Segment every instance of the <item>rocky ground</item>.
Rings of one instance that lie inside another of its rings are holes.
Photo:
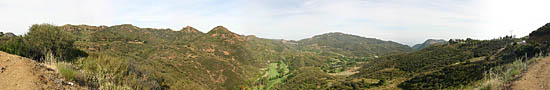
[[[42,64],[30,59],[14,55],[8,54],[4,52],[0,52],[0,90],[66,90],[64,89],[73,90],[82,90],[87,88],[76,85],[71,82],[64,80],[58,73],[56,69],[47,67],[47,65]]]

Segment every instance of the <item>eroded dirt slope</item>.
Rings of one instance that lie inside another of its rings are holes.
[[[546,57],[546,58],[540,60],[535,63],[529,67],[526,73],[518,80],[514,82],[512,82],[512,87],[510,87],[514,90],[550,90],[550,57]]]
[[[75,85],[69,85],[73,84],[64,80],[62,78],[58,73],[56,73],[55,69],[48,68],[44,65],[36,62],[30,59],[14,55],[8,54],[4,52],[0,52],[0,90],[62,90],[66,89],[75,90],[81,90],[86,88]]]

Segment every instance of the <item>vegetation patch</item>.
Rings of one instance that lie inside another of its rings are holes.
[[[78,73],[78,72],[74,70],[70,64],[66,63],[57,63],[57,68],[59,72],[65,79],[70,80],[70,81],[75,80],[75,78]]]
[[[22,36],[11,36],[0,35],[0,50],[41,61],[47,60],[51,56],[63,62],[55,65],[66,79],[75,81],[79,84],[95,89],[151,89],[155,90],[174,89],[222,90],[231,89],[281,89],[285,90],[302,89],[380,89],[416,89],[454,89],[480,82],[489,76],[498,75],[501,79],[487,81],[506,81],[520,73],[525,65],[516,61],[519,57],[532,58],[538,54],[550,51],[547,44],[543,43],[546,38],[544,31],[538,32],[539,39],[535,39],[536,43],[526,43],[521,41],[527,40],[530,42],[529,37],[519,38],[508,36],[490,40],[458,39],[449,40],[448,43],[434,44],[415,52],[408,46],[393,42],[340,33],[329,33],[298,41],[290,40],[280,40],[259,38],[254,36],[245,36],[234,33],[220,25],[206,34],[188,27],[184,30],[176,31],[169,29],[140,28],[129,24],[110,26],[102,26],[72,25],[56,26],[48,24],[38,24],[31,27],[29,33]],[[329,75],[340,72],[358,69],[358,73],[349,76]],[[485,74],[490,71],[496,72],[496,74]]]

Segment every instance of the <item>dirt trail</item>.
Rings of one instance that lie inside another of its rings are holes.
[[[61,76],[53,69],[46,68],[43,64],[38,63],[30,59],[14,55],[8,54],[4,52],[0,52],[0,90],[62,90],[66,89],[75,90],[81,90],[86,88],[73,85],[69,85],[69,82],[63,80]]]
[[[358,71],[357,70],[361,67],[352,67],[352,69],[351,69],[337,73],[328,73],[329,75],[336,76],[349,76],[360,72]]]
[[[511,89],[516,90],[550,90],[550,57],[545,57],[547,58],[542,59],[539,61],[538,61],[529,67],[526,73],[520,78],[512,83]]]
[[[501,52],[506,49],[507,46],[506,46],[502,48],[501,48],[495,53],[489,57],[491,59],[489,60],[494,60],[496,55],[497,55]]]

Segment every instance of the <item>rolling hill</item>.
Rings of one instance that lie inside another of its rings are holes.
[[[548,44],[550,41],[550,23],[548,23],[534,31],[529,34],[529,38],[528,41],[534,43],[541,43]]]
[[[301,45],[310,46],[315,46],[320,47],[327,51],[339,52],[347,56],[367,57],[380,56],[397,53],[405,53],[413,51],[410,47],[391,41],[385,41],[373,38],[367,38],[359,36],[337,32],[332,32],[334,33],[329,33],[315,36],[311,38],[304,39],[297,42]]]
[[[434,39],[430,39],[426,40],[424,43],[420,44],[417,44],[412,47],[412,48],[416,50],[420,50],[430,46],[433,45],[447,44],[448,42],[442,39],[438,40]]]
[[[76,78],[75,81],[83,83],[91,83],[91,87],[101,88],[101,83],[110,83],[117,87],[124,88],[167,89],[232,89],[253,88],[268,89],[296,88],[301,86],[291,86],[291,82],[308,84],[301,80],[305,77],[309,79],[309,75],[321,75],[328,79],[321,81],[326,82],[335,78],[327,74],[328,71],[337,72],[345,70],[349,67],[357,65],[356,61],[363,61],[367,58],[371,59],[375,56],[389,55],[395,53],[407,53],[413,49],[398,43],[340,33],[329,33],[298,41],[294,41],[259,38],[251,35],[247,36],[237,34],[222,26],[217,26],[205,34],[192,27],[188,26],[176,31],[169,29],[142,28],[128,24],[123,25],[106,26],[71,25],[55,26],[62,31],[68,32],[76,37],[75,47],[90,55],[73,61],[75,69],[81,70],[85,73],[102,73],[108,75],[114,75],[115,80],[111,82],[98,82],[94,79]],[[264,74],[273,74],[270,64],[283,65],[277,68],[289,69],[287,73],[276,74],[272,77],[265,77]],[[97,67],[112,69],[107,71],[103,71]],[[323,83],[323,88],[329,88],[328,83]],[[82,77],[98,77],[98,75],[88,75]],[[311,72],[299,72],[304,70],[315,70]],[[321,83],[308,81],[311,85]],[[307,86],[316,88],[316,86]]]
[[[286,90],[291,89],[444,89],[464,89],[464,86],[470,86],[487,79],[486,73],[496,68],[513,65],[520,59],[526,59],[536,57],[549,51],[545,42],[547,34],[545,30],[546,25],[526,38],[515,38],[508,36],[490,40],[458,39],[452,39],[452,43],[436,45],[438,43],[447,43],[443,40],[429,40],[414,48],[394,42],[337,32],[323,34],[297,41],[293,40],[269,39],[257,37],[253,35],[239,35],[222,26],[215,27],[208,32],[204,33],[190,26],[185,27],[179,30],[146,28],[142,28],[129,24],[109,26],[69,25],[58,26],[47,24],[32,25],[30,32],[24,36],[6,37],[0,37],[0,50],[10,53],[35,59],[36,61],[43,62],[42,58],[51,57],[57,58],[63,68],[62,75],[68,80],[90,89],[145,89],[162,90],[166,89],[177,90],[185,89],[202,90],[226,90],[245,89],[249,90],[280,89]],[[526,39],[530,43],[521,43]]]

